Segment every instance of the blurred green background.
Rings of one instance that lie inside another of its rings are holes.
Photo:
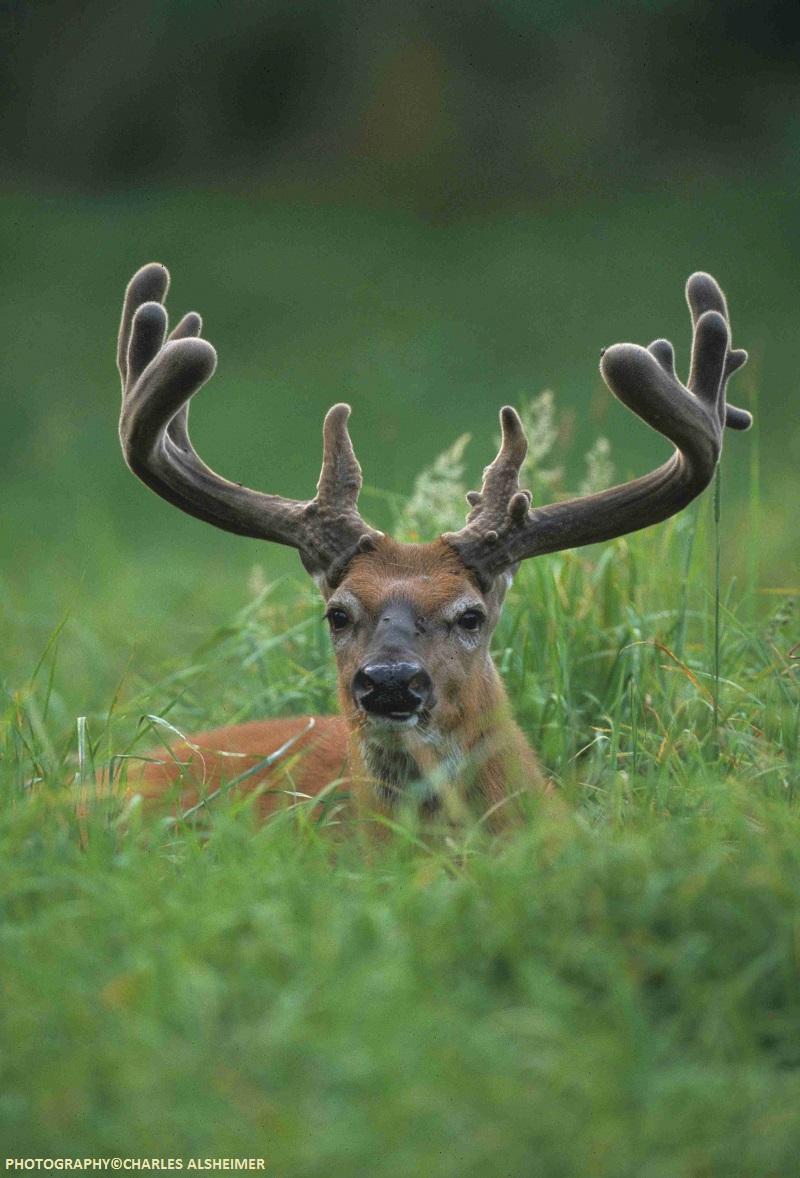
[[[7,668],[28,657],[32,627],[44,639],[66,608],[94,621],[99,635],[122,654],[130,642],[159,645],[168,623],[176,637],[244,600],[256,564],[270,577],[300,569],[294,555],[219,533],[163,504],[125,471],[115,435],[119,390],[113,359],[120,300],[127,278],[143,262],[160,259],[173,271],[172,314],[198,308],[221,358],[218,373],[193,410],[194,443],[208,462],[232,479],[305,498],[317,480],[321,415],[338,398],[353,403],[353,434],[366,477],[363,511],[378,523],[392,522],[384,492],[408,493],[416,473],[461,432],[473,433],[467,464],[474,480],[493,451],[497,408],[552,387],[573,428],[564,483],[578,485],[581,457],[599,431],[610,438],[618,476],[637,474],[664,459],[666,445],[611,399],[596,372],[600,348],[621,339],[673,338],[684,373],[690,340],[682,283],[696,267],[713,271],[729,294],[736,343],[751,350],[751,363],[731,386],[731,399],[757,411],[757,430],[728,438],[724,467],[723,567],[727,576],[751,569],[756,544],[763,590],[794,585],[798,558],[797,276],[800,271],[800,13],[791,3],[536,4],[510,0],[213,3],[205,0],[130,5],[107,2],[2,5],[0,80],[4,361],[0,375],[0,617]]]

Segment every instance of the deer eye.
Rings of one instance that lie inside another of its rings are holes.
[[[350,615],[343,609],[339,607],[331,607],[326,613],[326,617],[328,621],[330,628],[333,632],[340,632],[346,628],[350,623]]]
[[[466,610],[458,617],[457,622],[458,626],[466,631],[477,631],[484,622],[484,615],[480,610],[472,608]]]

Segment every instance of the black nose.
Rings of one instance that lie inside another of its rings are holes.
[[[352,685],[352,694],[357,705],[372,714],[401,718],[410,716],[425,708],[432,696],[432,682],[430,676],[420,663],[412,661],[372,662],[361,667],[355,674]]]

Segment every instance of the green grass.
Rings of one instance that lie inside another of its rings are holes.
[[[332,707],[334,678],[318,608],[310,596],[253,583],[222,626],[209,610],[193,620],[204,637],[194,648],[183,630],[161,657],[139,651],[115,692],[95,691],[93,708],[76,724],[80,693],[58,648],[94,650],[99,683],[113,675],[79,605],[23,680],[6,682],[0,836],[3,859],[0,1135],[8,1155],[263,1156],[274,1175],[584,1175],[641,1178],[794,1174],[800,1157],[800,874],[798,620],[793,593],[751,599],[734,585],[722,586],[717,634],[713,501],[710,497],[667,526],[590,551],[531,562],[517,580],[495,643],[517,713],[559,785],[562,806],[534,812],[518,835],[493,843],[471,829],[443,841],[408,827],[377,850],[356,834],[344,840],[301,809],[254,829],[248,804],[219,798],[204,830],[114,815],[99,804],[83,840],[70,801],[73,780],[118,753],[136,754],[155,739],[144,715],[161,715],[182,729],[230,719]]]

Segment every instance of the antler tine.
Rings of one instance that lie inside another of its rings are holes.
[[[692,320],[693,327],[696,328],[700,318],[709,310],[716,310],[730,324],[727,302],[723,292],[713,277],[705,272],[695,272],[688,280],[686,286],[686,297]],[[748,361],[748,352],[743,349],[730,349],[727,355],[723,379],[722,393],[725,393],[728,379]],[[728,405],[726,409],[725,426],[737,430],[747,430],[752,424],[752,414],[742,409]],[[690,390],[695,391],[691,374],[687,386]],[[693,350],[692,371],[694,370],[694,348]]]
[[[214,348],[199,336],[203,321],[194,311],[184,316],[167,339],[167,314],[161,302],[170,284],[166,267],[151,263],[135,274],[126,291],[118,343],[118,364],[124,387],[119,439],[129,468],[156,493],[188,513],[227,531],[296,547],[307,570],[332,584],[358,549],[381,535],[366,525],[356,507],[362,477],[347,430],[348,405],[337,405],[327,414],[323,434],[323,463],[316,497],[309,501],[293,500],[252,490],[227,480],[209,468],[198,456],[188,434],[189,401],[212,376],[218,362]]]
[[[480,520],[481,527],[485,532],[498,531],[503,528],[509,511],[526,513],[530,506],[531,496],[529,491],[519,491],[519,473],[527,453],[528,442],[520,419],[514,407],[506,406],[500,412],[501,446],[493,462],[484,469],[481,492],[468,492],[467,499],[473,510],[469,513],[468,522],[474,523]]]
[[[748,412],[725,404],[727,379],[746,361],[747,352],[730,349],[730,331],[724,295],[711,275],[696,272],[687,282],[687,297],[694,327],[691,372],[687,388],[676,377],[671,343],[660,338],[645,348],[632,344],[618,344],[603,352],[599,368],[610,391],[639,417],[675,444],[673,457],[649,474],[603,492],[529,511],[522,508],[523,495],[509,481],[493,483],[498,493],[489,507],[486,479],[482,495],[469,497],[475,505],[463,530],[443,536],[484,583],[528,557],[612,538],[664,520],[684,507],[710,483],[721,451],[725,424],[737,429],[747,428],[753,420]],[[505,448],[505,443],[487,475],[499,466]],[[517,441],[516,452],[522,454],[526,453]]]
[[[157,263],[151,263],[139,269],[131,279],[126,289],[118,338],[117,355],[117,365],[121,376],[123,397],[129,384],[129,363],[128,354],[131,341],[133,319],[136,312],[146,304],[162,304],[167,295],[170,278],[167,268]]]
[[[342,511],[349,511],[355,507],[362,485],[362,472],[354,451],[347,424],[351,413],[350,405],[340,403],[332,407],[326,415],[323,425],[323,458],[321,471],[317,486],[317,500]]]

